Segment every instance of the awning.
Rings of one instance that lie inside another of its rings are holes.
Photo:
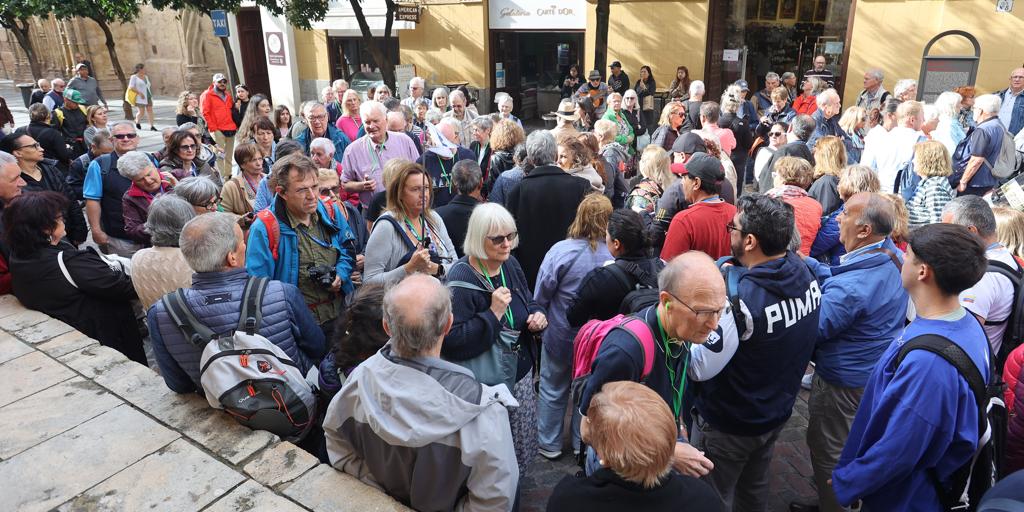
[[[357,37],[362,35],[358,22],[348,1],[331,1],[328,5],[328,9],[324,21],[312,22],[312,28],[318,30],[327,30],[329,36],[344,37]],[[384,0],[363,0],[362,9],[373,36],[383,36],[386,20],[386,6]],[[402,21],[394,21],[392,25],[393,35],[396,30],[415,29],[415,23]]]

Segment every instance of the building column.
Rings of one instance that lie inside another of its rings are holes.
[[[299,85],[294,29],[285,18],[276,16],[271,13],[261,6],[260,10],[266,55],[267,69],[271,95],[275,105],[283,104],[288,106],[291,111],[295,112],[302,100]]]

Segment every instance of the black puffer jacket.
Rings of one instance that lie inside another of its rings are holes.
[[[512,152],[508,150],[493,150],[490,156],[490,168],[487,183],[484,184],[484,191],[486,196],[492,188],[494,183],[499,175],[504,172],[513,168],[515,165],[513,158]]]
[[[575,299],[569,308],[566,315],[571,327],[578,328],[591,319],[609,319],[619,313],[620,304],[629,292],[634,290],[638,282],[657,289],[657,276],[665,263],[658,258],[648,258],[644,256],[624,256],[616,259],[613,264],[624,270],[629,277],[629,285],[614,274],[614,270],[608,265],[591,270],[583,279],[579,286]]]

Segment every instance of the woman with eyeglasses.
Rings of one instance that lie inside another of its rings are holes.
[[[511,252],[517,246],[518,240],[516,224],[510,213],[500,205],[485,202],[475,208],[468,223],[464,245],[464,256],[451,267],[447,277],[447,286],[451,289],[453,323],[442,344],[441,353],[443,358],[471,369],[479,382],[489,385],[506,384],[521,406],[509,410],[509,420],[521,477],[525,475],[530,463],[537,452],[537,408],[532,371],[537,349],[534,333],[540,333],[548,326],[545,311],[534,299],[522,268]]]
[[[132,184],[122,197],[122,208],[125,231],[129,239],[148,247],[151,241],[149,232],[145,230],[145,224],[147,220],[149,208],[155,198],[163,194],[172,192],[176,181],[172,174],[159,172],[146,154],[140,151],[131,151],[120,157],[117,162],[117,169],[120,175],[130,180]]]
[[[186,130],[180,130],[173,133],[170,138],[167,147],[166,156],[160,162],[160,171],[173,175],[176,179],[181,180],[188,177],[203,176],[210,178],[219,188],[223,183],[219,172],[206,161],[198,158],[201,148],[200,142],[197,136]]]
[[[563,422],[569,401],[569,386],[571,379],[573,354],[572,343],[575,332],[566,319],[566,313],[570,308],[580,285],[589,273],[612,259],[606,240],[609,217],[612,213],[612,205],[608,198],[599,194],[590,194],[580,202],[575,219],[568,230],[566,239],[555,244],[546,254],[539,270],[533,297],[549,315],[550,324],[542,336],[543,355],[541,359],[540,399],[538,409],[539,452],[546,458],[555,459],[561,455]],[[572,447],[578,447],[578,418],[574,413]]]
[[[772,124],[767,131],[763,135],[767,143],[760,146],[755,154],[754,166],[755,182],[759,182],[763,172],[772,172],[766,168],[777,149],[787,143],[787,139],[788,123],[779,121]]]
[[[175,195],[181,197],[190,203],[193,207],[197,215],[200,215],[218,211],[221,198],[220,195],[220,188],[210,177],[202,176],[197,177],[188,177],[178,182],[174,189]]]

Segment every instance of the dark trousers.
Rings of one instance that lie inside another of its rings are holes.
[[[781,426],[767,433],[755,436],[741,436],[723,433],[717,430],[698,415],[694,415],[695,428],[691,433],[691,444],[703,452],[714,463],[714,469],[703,479],[713,487],[725,504],[725,509],[736,512],[766,512],[768,506],[769,468],[773,453],[774,445],[783,427]]]

